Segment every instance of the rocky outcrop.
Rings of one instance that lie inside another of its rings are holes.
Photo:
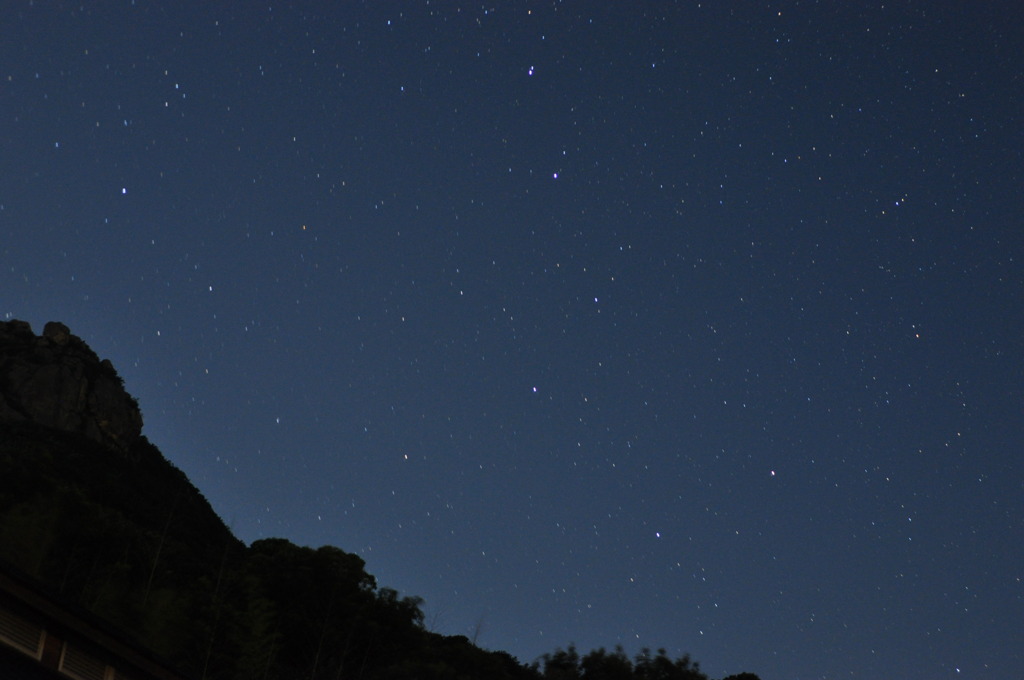
[[[67,326],[58,322],[47,323],[41,336],[36,336],[27,322],[14,320],[0,323],[0,422],[28,421],[66,431],[78,433],[114,449],[127,450],[141,435],[142,419],[137,403],[124,389],[123,382],[109,361],[100,359],[80,338],[71,334]]]

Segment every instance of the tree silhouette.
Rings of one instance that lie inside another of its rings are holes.
[[[142,437],[125,456],[73,435],[28,424],[0,427],[0,553],[13,569],[22,571],[66,602],[85,609],[188,676],[210,680],[340,680],[344,678],[380,680],[416,678],[448,680],[708,680],[688,655],[672,660],[664,650],[643,650],[631,659],[621,647],[596,649],[582,656],[573,645],[546,655],[527,667],[505,652],[484,651],[464,636],[444,636],[425,629],[421,600],[378,585],[360,557],[330,545],[316,549],[298,546],[285,539],[263,539],[246,546],[233,535],[187,478]],[[755,674],[739,673],[724,680],[759,680]]]
[[[543,680],[577,680],[581,677],[580,670],[580,658],[574,645],[570,644],[566,650],[558,649],[553,653],[543,655]]]
[[[638,680],[707,680],[707,676],[699,671],[699,664],[692,662],[688,654],[673,661],[667,655],[665,649],[659,649],[656,654],[652,656],[649,648],[644,648],[635,656],[634,677]]]
[[[603,647],[592,651],[583,657],[580,663],[580,667],[582,671],[582,677],[586,680],[633,680],[633,666],[620,645],[612,653],[608,653]]]

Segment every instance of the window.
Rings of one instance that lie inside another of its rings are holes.
[[[59,671],[77,680],[107,680],[107,665],[78,648],[65,643],[61,657]]]
[[[41,655],[43,638],[43,628],[4,609],[0,609],[0,640],[38,659]]]

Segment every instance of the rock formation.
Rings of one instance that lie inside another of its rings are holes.
[[[67,326],[58,322],[46,323],[42,336],[36,336],[27,322],[13,320],[0,323],[0,426],[5,422],[28,421],[65,431],[78,433],[114,449],[127,450],[141,435],[142,419],[137,403],[124,389],[123,382],[109,361],[100,359],[80,338],[71,334]]]

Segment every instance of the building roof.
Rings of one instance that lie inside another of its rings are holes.
[[[76,657],[88,663],[115,668],[118,677],[128,677],[139,680],[191,680],[169,667],[124,634],[80,607],[61,601],[21,572],[0,561],[0,614],[15,627],[23,623],[28,641],[9,639],[0,632],[0,666],[4,680],[38,679],[42,680],[65,679],[72,674],[57,672],[66,658]],[[38,636],[37,659],[31,656],[33,634]]]

